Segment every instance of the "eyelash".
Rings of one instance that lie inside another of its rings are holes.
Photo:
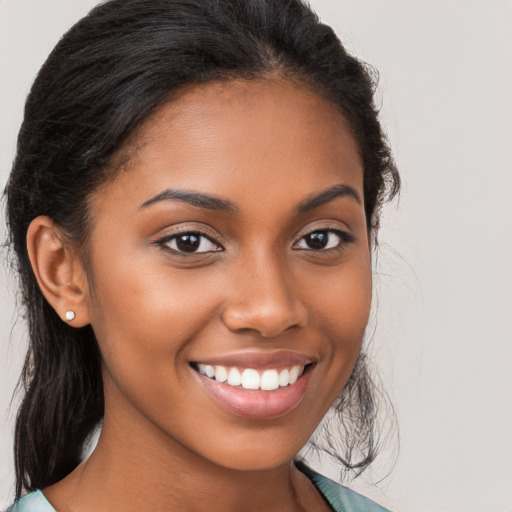
[[[348,245],[355,242],[356,240],[355,236],[348,232],[338,228],[315,228],[304,234],[301,237],[294,245],[294,249],[299,242],[303,240],[307,237],[316,233],[325,233],[332,234],[336,235],[339,239],[338,244],[334,247],[319,249],[309,248],[303,249],[315,252],[325,252],[333,250],[342,250]]]
[[[208,254],[216,252],[222,252],[224,249],[221,244],[217,242],[214,238],[200,231],[186,228],[184,228],[162,238],[157,240],[154,245],[164,247],[175,254],[184,255],[189,255]],[[298,241],[293,244],[294,250],[305,250],[317,253],[343,249],[349,244],[355,242],[355,236],[346,231],[336,228],[315,228],[302,235]],[[336,235],[339,239],[338,244],[334,247],[315,249],[310,247],[301,249],[296,246],[307,237],[316,233],[326,233]],[[179,237],[184,235],[193,236],[199,238],[199,249],[205,240],[218,247],[214,250],[204,251],[191,251],[189,252],[170,247],[170,242],[176,241]]]
[[[165,248],[175,254],[182,255],[206,254],[223,251],[225,249],[212,237],[207,235],[201,231],[187,228],[182,228],[171,234],[163,237],[155,242],[155,245]],[[185,236],[185,235],[198,237],[199,241],[199,247],[203,244],[205,240],[218,247],[218,249],[198,252],[196,251],[189,251],[191,252],[184,251],[170,247],[169,244],[174,241],[177,241],[180,236]]]

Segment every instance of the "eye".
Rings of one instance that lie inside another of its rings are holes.
[[[216,243],[204,234],[197,232],[185,232],[165,237],[157,242],[158,245],[162,245],[175,252],[182,253],[200,253],[217,252],[223,250],[221,246]]]
[[[302,249],[318,251],[340,248],[349,243],[354,241],[354,236],[342,230],[328,229],[324,229],[322,230],[317,230],[304,235],[294,246],[295,249]]]

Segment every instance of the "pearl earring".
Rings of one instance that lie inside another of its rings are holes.
[[[68,321],[72,321],[75,317],[75,312],[71,310],[65,313],[66,320]]]

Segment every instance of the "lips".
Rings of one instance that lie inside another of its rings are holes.
[[[203,387],[216,404],[229,413],[250,419],[268,419],[280,417],[290,412],[297,407],[304,397],[315,364],[311,358],[294,352],[281,351],[267,354],[257,353],[234,354],[217,358],[194,362],[191,366]]]

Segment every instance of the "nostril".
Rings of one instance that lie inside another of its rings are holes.
[[[289,305],[250,309],[250,307],[245,308],[239,305],[226,308],[222,316],[223,322],[229,330],[242,334],[258,335],[265,338],[269,338],[277,336],[291,329],[298,329],[304,327],[307,323],[307,311],[301,306]]]

